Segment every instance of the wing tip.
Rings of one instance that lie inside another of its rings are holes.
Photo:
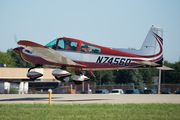
[[[40,47],[44,48],[45,46],[39,44],[31,41],[23,40],[21,40],[17,42],[19,44],[17,45],[25,46],[36,47]]]

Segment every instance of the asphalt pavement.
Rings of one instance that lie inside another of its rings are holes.
[[[171,95],[151,94],[133,94],[129,95],[125,94],[118,95],[104,94],[52,94],[51,97],[51,104],[55,104],[74,103],[82,104],[87,103],[179,103],[180,105],[180,95],[170,94]],[[0,104],[7,103],[11,104],[12,103],[47,103],[48,105],[49,101],[49,94],[0,94]]]

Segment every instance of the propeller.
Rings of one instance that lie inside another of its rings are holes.
[[[15,33],[14,38],[15,42],[17,46],[18,47],[19,47],[17,43],[17,37]]]
[[[17,37],[15,33],[14,38],[15,43],[17,46],[18,47],[13,49],[13,51],[16,53],[21,55],[21,51],[20,53],[21,50],[18,44],[17,43]]]
[[[19,53],[21,57],[21,51],[20,46],[16,43],[18,43],[16,33],[14,36],[14,40],[17,46],[18,47],[12,50],[16,53]],[[23,65],[25,66],[26,63],[23,59]],[[18,52],[17,50],[18,48]]]

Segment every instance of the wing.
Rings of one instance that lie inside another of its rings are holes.
[[[50,62],[55,63],[69,65],[77,66],[86,67],[85,65],[79,64],[76,63],[60,54],[54,50],[45,46],[29,41],[23,40],[22,40],[17,43],[26,49],[32,52],[46,60]]]

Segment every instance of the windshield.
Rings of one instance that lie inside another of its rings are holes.
[[[169,94],[169,92],[167,91],[163,91],[165,92],[161,92],[161,94]]]
[[[152,91],[150,90],[144,90],[144,93],[152,93]]]
[[[56,49],[56,45],[57,39],[56,39],[52,41],[45,46],[51,48],[53,49]]]
[[[102,91],[95,91],[95,93],[102,93]]]
[[[111,93],[119,93],[119,91],[115,90],[117,91],[111,91]]]
[[[134,90],[126,90],[126,93],[134,93]]]

